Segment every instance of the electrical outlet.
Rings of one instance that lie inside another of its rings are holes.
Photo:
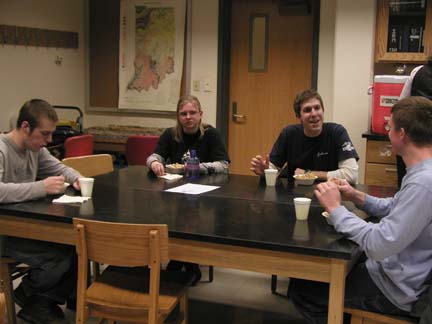
[[[194,80],[193,83],[193,89],[195,92],[199,92],[200,90],[200,80]]]
[[[204,79],[203,82],[203,91],[207,92],[211,92],[212,90],[212,88],[211,83],[209,79]]]

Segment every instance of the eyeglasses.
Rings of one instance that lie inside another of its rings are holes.
[[[183,112],[179,112],[179,114],[181,117],[185,117],[189,114],[190,116],[194,116],[200,112],[197,111],[187,111]]]

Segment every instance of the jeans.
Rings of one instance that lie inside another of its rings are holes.
[[[347,307],[380,313],[404,316],[409,316],[409,312],[401,310],[391,303],[381,292],[369,275],[365,264],[366,258],[364,254],[359,261],[353,268],[346,278],[345,295],[345,307]],[[288,292],[288,296],[292,301],[299,312],[304,316],[308,323],[319,324],[327,324],[329,289],[329,283],[324,283],[291,278]],[[345,314],[344,323],[349,323],[349,316]]]
[[[31,267],[30,271],[22,280],[22,287],[26,297],[36,295],[48,297],[59,304],[64,304],[67,298],[71,297],[74,298],[73,294],[76,293],[77,273],[77,258],[74,246],[13,237],[6,237],[4,243],[3,255],[10,257],[21,263],[24,263]]]

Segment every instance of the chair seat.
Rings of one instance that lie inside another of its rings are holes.
[[[396,316],[370,312],[362,310],[355,309],[349,308],[344,308],[344,312],[352,315],[351,324],[359,323],[376,324],[405,324],[418,323],[419,320],[415,318],[406,316]]]
[[[131,311],[134,309],[142,309],[149,305],[150,299],[148,294],[149,290],[148,284],[150,272],[148,268],[132,268],[114,267],[110,266],[101,275],[87,290],[86,297],[88,303],[105,305],[108,307],[129,309]],[[193,279],[192,275],[186,272],[168,271],[161,271],[160,276],[160,284],[159,307],[160,313],[167,314],[173,310],[177,303],[180,296],[185,293],[186,289]]]

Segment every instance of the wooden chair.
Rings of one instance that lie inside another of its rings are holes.
[[[65,158],[81,156],[92,155],[93,153],[93,135],[87,134],[85,135],[81,135],[67,138],[64,143]]]
[[[93,177],[102,174],[108,173],[113,171],[113,164],[111,155],[107,154],[97,154],[95,155],[90,155],[77,157],[65,158],[61,161],[66,165],[76,170],[86,177]]]
[[[146,165],[147,158],[153,153],[159,140],[159,136],[136,135],[132,135],[127,138],[125,153],[128,165]]]
[[[3,323],[4,315],[6,309],[7,320],[8,318],[7,324],[16,324],[17,322],[15,308],[15,304],[13,298],[13,281],[18,278],[26,274],[30,269],[29,267],[25,266],[19,266],[15,260],[11,258],[2,256],[0,259],[0,324]]]
[[[168,227],[164,224],[153,225],[147,224],[132,224],[114,223],[77,219],[73,219],[74,227],[77,233],[78,275],[76,323],[85,323],[87,318],[93,316],[113,320],[141,323],[162,323],[179,303],[181,323],[187,323],[187,288],[192,280],[191,276],[184,272],[172,272],[160,270],[160,264],[168,261]],[[88,260],[99,262],[111,265],[88,287]],[[129,267],[131,268],[117,268],[112,266]]]
[[[362,310],[355,309],[349,308],[345,308],[344,311],[346,313],[351,314],[351,324],[408,324],[419,323],[415,318],[407,317],[402,317],[382,314],[370,312]]]

